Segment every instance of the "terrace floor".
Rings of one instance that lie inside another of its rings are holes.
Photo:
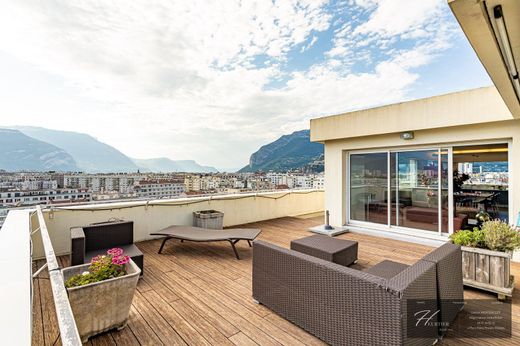
[[[157,254],[160,239],[136,244],[145,254],[145,275],[139,282],[130,313],[130,319],[127,327],[121,331],[106,333],[88,340],[90,345],[278,345],[325,345],[321,341],[262,306],[253,303],[251,296],[251,268],[252,252],[246,242],[236,244],[242,260],[236,260],[228,243],[182,243],[172,240],[165,246],[162,256]],[[339,237],[359,241],[359,261],[354,267],[360,269],[371,266],[385,259],[411,264],[432,249],[427,246],[359,234],[349,233]],[[34,283],[33,345],[51,345],[60,344],[59,333],[49,281],[43,273]],[[305,229],[322,223],[322,217],[306,218],[285,217],[246,225],[263,230],[259,238],[288,248],[291,240],[310,235]],[[517,282],[513,303],[513,339],[461,339],[449,334],[440,344],[445,345],[520,345],[520,286]],[[494,298],[494,295],[471,289],[465,289],[465,298]],[[513,274],[520,278],[520,265],[515,263],[513,267]],[[68,258],[62,255],[59,259],[63,267],[67,265]],[[41,262],[33,264],[40,266]]]

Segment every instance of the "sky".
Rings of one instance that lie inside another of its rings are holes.
[[[484,86],[492,84],[450,11],[446,0],[285,0],[281,1],[119,0],[110,1],[46,0],[0,0],[0,126],[27,125],[87,133],[135,158],[168,157],[172,159],[193,159],[200,163],[223,169],[243,167],[259,147],[294,131],[309,128],[309,119],[339,113]]]

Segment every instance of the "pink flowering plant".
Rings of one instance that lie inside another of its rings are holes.
[[[108,250],[106,255],[99,255],[93,258],[89,267],[88,271],[70,277],[65,283],[65,287],[75,287],[84,285],[126,275],[126,264],[130,261],[130,257],[123,254],[123,250],[119,248],[113,248]]]

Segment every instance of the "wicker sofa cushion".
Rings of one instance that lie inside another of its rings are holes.
[[[376,276],[384,278],[389,279],[393,277],[409,267],[408,265],[388,260],[385,260],[372,267],[363,271],[372,274]]]

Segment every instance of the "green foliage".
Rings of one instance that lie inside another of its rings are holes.
[[[455,244],[463,246],[482,248],[486,248],[491,250],[504,252],[508,251],[512,251],[520,247],[520,234],[515,228],[504,222],[499,220],[490,221],[484,222],[481,229],[475,227],[473,231],[469,230],[462,230],[451,235],[450,238]]]
[[[485,238],[485,232],[477,227],[476,226],[473,230],[473,241],[471,246],[473,247],[484,248],[486,247]]]
[[[462,230],[456,233],[451,235],[450,237],[453,242],[458,245],[472,247],[485,247],[484,240],[484,235],[482,231],[477,228],[473,230]]]
[[[89,267],[89,270],[71,277],[64,283],[67,288],[80,286],[105,280],[126,275],[125,264],[129,262],[129,256],[123,256],[123,249],[115,248],[108,250],[107,255],[101,255],[93,258]]]
[[[462,246],[471,246],[470,244],[472,243],[473,239],[473,232],[469,230],[461,230],[451,235],[450,238],[453,242],[454,244]]]
[[[508,251],[513,251],[520,247],[520,236],[518,231],[513,227],[506,223],[499,220],[485,222],[482,226],[482,230],[485,234],[484,238],[487,248],[492,250],[505,252]]]

